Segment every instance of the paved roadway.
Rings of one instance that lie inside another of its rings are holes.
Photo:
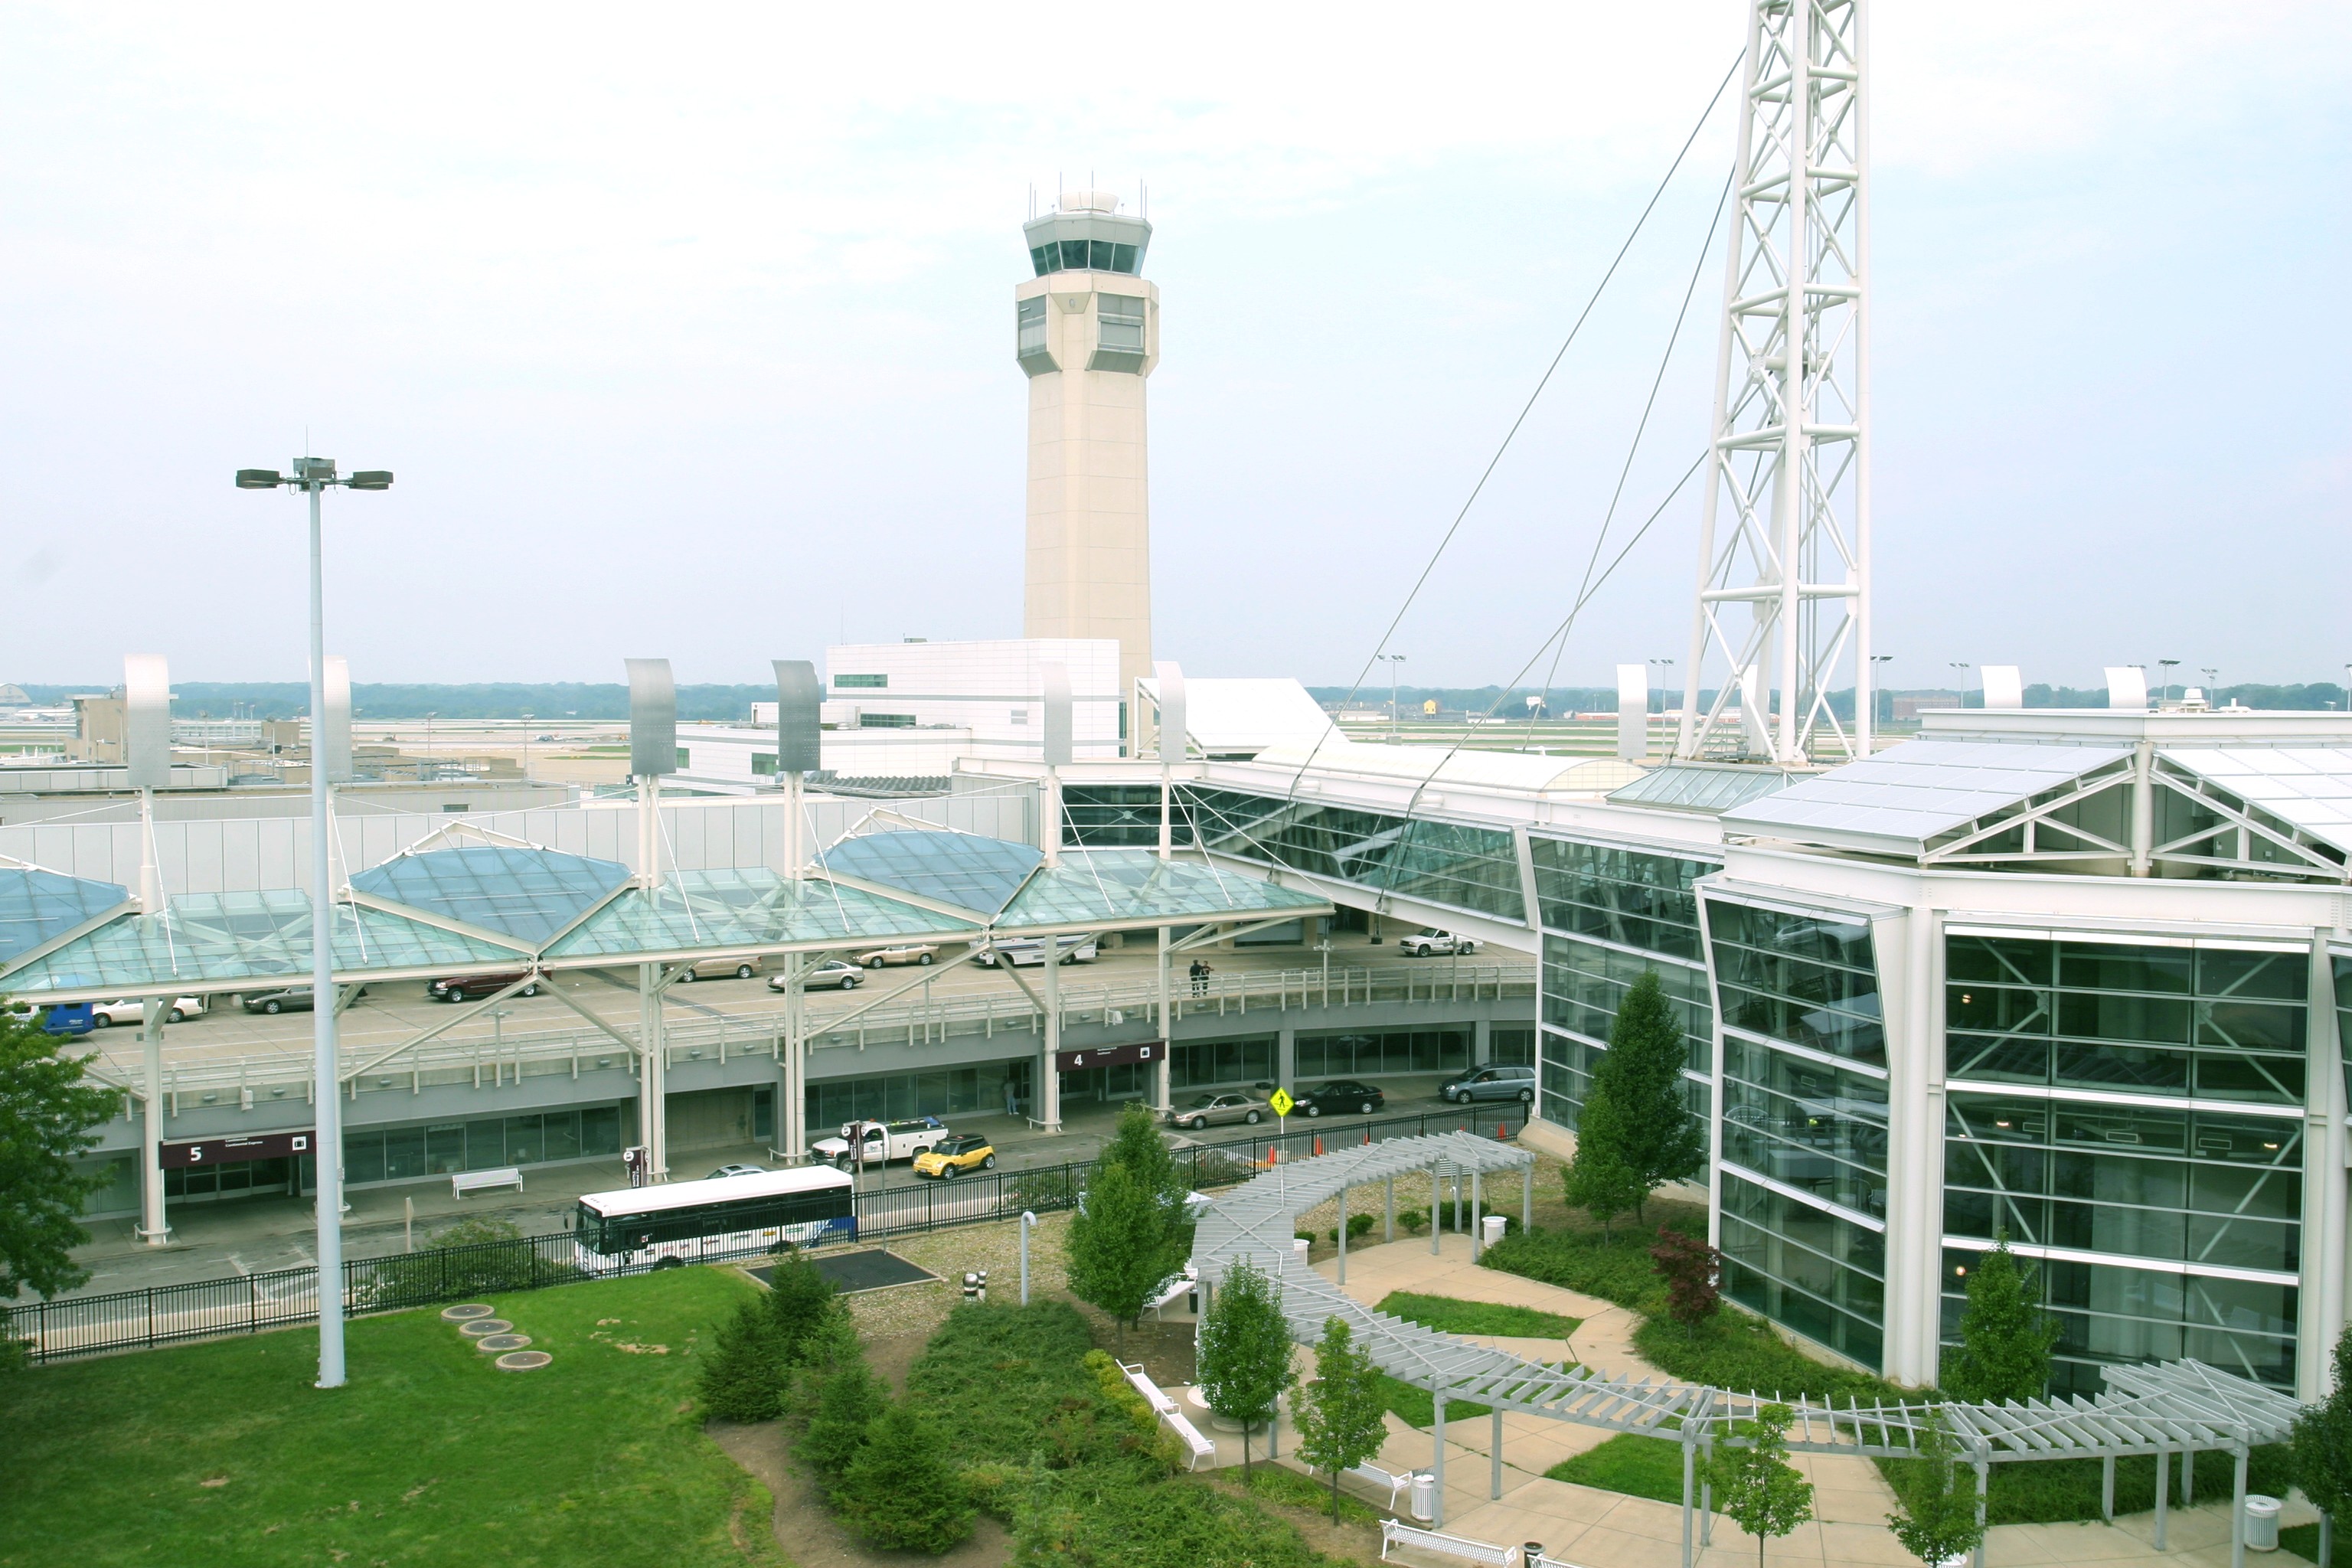
[[[92,1277],[75,1295],[98,1294],[307,1266],[315,1262],[314,1205],[307,1199],[278,1196],[176,1205],[169,1212],[174,1236],[167,1246],[152,1248],[137,1239],[132,1219],[94,1222],[92,1241],[75,1254]],[[453,1199],[446,1182],[436,1180],[352,1192],[344,1227],[347,1258],[383,1257],[429,1244],[432,1234],[465,1217],[488,1216],[511,1221],[526,1236],[568,1230],[578,1195],[625,1186],[625,1171],[615,1159],[527,1169],[524,1188]],[[957,1128],[986,1133],[999,1149],[1000,1168],[1016,1170],[1092,1159],[1114,1129],[1118,1105],[1084,1100],[1066,1107],[1066,1132],[1055,1137],[1034,1132],[1022,1121],[996,1116],[957,1116]],[[1437,1075],[1381,1080],[1389,1097],[1381,1119],[1443,1112],[1457,1121],[1464,1112],[1435,1099]],[[769,1164],[765,1145],[695,1150],[677,1156],[674,1175],[695,1180],[729,1163]],[[1332,1142],[1361,1137],[1362,1117],[1290,1121],[1291,1132],[1310,1130]],[[1273,1131],[1266,1126],[1216,1128],[1171,1140],[1215,1143]],[[916,1180],[903,1163],[862,1177],[863,1186],[903,1186]],[[1475,1114],[1482,1126],[1511,1108],[1480,1105]]]
[[[225,998],[216,999],[210,1013],[165,1030],[166,1059],[247,1061],[285,1066],[308,1060],[313,1022],[310,1014],[250,1015]],[[393,1047],[446,1018],[448,1006],[427,997],[423,981],[377,985],[343,1013],[338,1026],[346,1059]],[[772,1018],[781,1014],[784,999],[761,975],[740,981],[730,976],[674,984],[666,994],[667,1016],[677,1022],[699,1017]],[[445,1043],[488,1039],[498,1033],[588,1027],[576,1013],[552,996],[516,997],[440,1037]],[[1104,949],[1097,962],[1062,968],[1063,994],[1076,1007],[1097,987],[1150,985],[1156,969],[1156,952],[1150,944],[1132,942],[1123,950]],[[599,970],[561,972],[554,979],[569,997],[625,1033],[635,1031],[638,1003],[633,974]],[[1304,946],[1283,946],[1208,953],[1213,969],[1223,973],[1320,972],[1322,955]],[[938,972],[929,984],[934,998],[995,994],[1017,997],[1020,991],[1004,973],[968,963]],[[1452,959],[1403,960],[1391,942],[1373,945],[1361,933],[1341,933],[1333,939],[1333,968],[1410,963],[1443,974]],[[121,1073],[135,1072],[140,1056],[135,1028],[117,1027],[90,1037]],[[916,965],[870,972],[852,997],[860,1003],[930,973]],[[852,1004],[834,991],[812,991],[812,1022],[821,1027],[825,1015]],[[1488,949],[1464,964],[1529,963],[1528,955]],[[1179,959],[1172,983],[1181,992],[1187,956]],[[1034,990],[1040,985],[1040,971],[1026,970],[1022,976]],[[924,995],[919,989],[893,1005],[913,1005]]]

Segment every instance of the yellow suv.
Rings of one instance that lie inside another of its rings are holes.
[[[914,1173],[919,1176],[953,1178],[968,1171],[992,1169],[997,1164],[994,1151],[986,1137],[977,1134],[955,1134],[917,1155],[913,1163]]]

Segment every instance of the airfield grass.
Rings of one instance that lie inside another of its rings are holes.
[[[0,1429],[7,1433],[6,1480],[0,1484],[0,1566],[167,1563],[178,1568],[500,1563],[514,1568],[690,1568],[777,1563],[768,1495],[705,1436],[692,1401],[695,1373],[714,1325],[751,1286],[730,1269],[692,1268],[621,1280],[578,1284],[490,1300],[554,1362],[538,1372],[503,1373],[430,1310],[353,1321],[348,1327],[349,1384],[332,1393],[315,1389],[317,1331],[301,1330],[27,1369],[0,1377]]]

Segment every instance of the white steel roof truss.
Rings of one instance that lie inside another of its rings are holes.
[[[2002,861],[2092,858],[2094,851],[2082,848],[2036,849],[2033,831],[2056,811],[2105,793],[2127,787],[2132,779],[2127,763],[2110,763],[2107,771],[2089,774],[2063,794],[2046,801],[2024,803],[2021,807],[1979,820],[1957,840],[1921,854],[1922,866],[1944,863],[1990,863]],[[2129,847],[2072,824],[2050,822],[2048,827],[2082,840],[2115,857],[2129,857]],[[1968,854],[1969,847],[2021,826],[2026,829],[2026,847],[2023,851]]]

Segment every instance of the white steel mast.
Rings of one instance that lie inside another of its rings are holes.
[[[1702,518],[1699,578],[1676,755],[1740,755],[1786,763],[1866,755],[1870,733],[1866,0],[1751,0],[1708,479]],[[1830,693],[1850,684],[1855,699],[1850,720],[1832,710]]]

